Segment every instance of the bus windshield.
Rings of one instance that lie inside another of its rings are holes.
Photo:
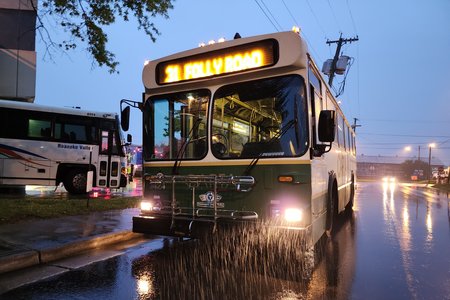
[[[207,89],[206,90],[193,91],[153,97],[150,102],[153,104],[152,113],[152,117],[148,120],[144,120],[144,131],[148,134],[151,127],[153,130],[153,139],[149,140],[154,144],[146,149],[153,149],[153,153],[145,153],[146,157],[155,160],[199,159],[206,155],[206,129],[207,120],[206,116],[208,104],[210,100],[210,93]]]
[[[307,126],[307,113],[304,82],[302,77],[293,75],[228,85],[223,87],[215,93],[213,102],[211,144],[213,154],[220,159],[272,157],[290,157],[302,155],[307,149],[308,133]]]

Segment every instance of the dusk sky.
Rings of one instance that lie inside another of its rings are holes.
[[[428,144],[433,143],[437,144],[431,153],[445,163],[450,165],[450,0],[421,1],[417,0],[377,1],[333,0],[239,0],[219,1],[215,0],[173,1],[174,9],[169,12],[169,19],[155,18],[154,23],[161,33],[154,44],[143,31],[138,30],[134,20],[127,23],[120,21],[107,29],[110,49],[119,61],[119,74],[109,74],[107,68],[97,67],[84,49],[86,45],[80,44],[76,51],[54,54],[50,58],[37,34],[37,82],[35,103],[63,107],[80,106],[84,109],[119,112],[119,101],[123,98],[141,101],[143,91],[142,72],[144,61],[155,59],[181,51],[197,47],[199,43],[223,37],[229,41],[237,31],[243,37],[290,30],[294,24],[300,27],[318,67],[334,55],[336,45],[327,45],[325,41],[338,39],[341,32],[345,38],[359,36],[359,41],[343,46],[343,54],[355,58],[347,77],[344,94],[340,98],[346,116],[352,123],[354,118],[358,118],[357,139],[358,155],[380,155],[417,156],[420,145],[422,158],[428,157]],[[133,134],[134,144],[142,143],[141,119],[139,111],[133,110],[129,133]],[[56,41],[68,36],[58,28],[48,30]],[[334,81],[336,88],[344,76],[337,76]],[[406,146],[412,147],[408,154],[404,150]]]

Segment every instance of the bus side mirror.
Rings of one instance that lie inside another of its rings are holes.
[[[130,144],[132,143],[132,135],[131,134],[127,134],[127,143]]]
[[[121,126],[123,131],[128,131],[129,127],[130,111],[130,106],[126,106],[122,111],[121,109]]]
[[[319,140],[320,142],[329,143],[331,144],[335,139],[335,126],[336,112],[332,110],[324,110],[320,112],[320,113],[318,125],[318,134]]]
[[[318,139],[321,143],[315,145],[312,154],[314,156],[319,157],[326,153],[330,151],[332,147],[332,143],[335,138],[335,123],[336,115],[335,111],[331,110],[324,110],[320,112],[318,126]]]

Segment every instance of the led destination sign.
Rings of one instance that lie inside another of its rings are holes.
[[[157,84],[166,84],[203,78],[207,77],[223,75],[231,73],[271,66],[276,63],[276,58],[277,49],[275,40],[265,40],[229,48],[218,50],[165,62],[158,64],[156,68]]]

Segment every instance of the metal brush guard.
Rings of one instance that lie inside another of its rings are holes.
[[[217,191],[219,186],[221,190],[229,191],[250,192],[255,183],[255,179],[251,176],[215,175],[166,175],[159,173],[155,175],[145,175],[144,178],[152,190],[165,190],[167,185],[172,185],[171,207],[166,206],[160,207],[159,212],[154,211],[154,213],[159,213],[166,214],[171,212],[173,225],[175,221],[175,217],[182,219],[189,216],[198,221],[202,221],[211,222],[211,220],[205,219],[198,219],[198,217],[213,217],[215,231],[217,219],[219,218],[247,220],[258,218],[258,214],[252,211],[220,210],[217,209]],[[197,188],[202,186],[208,188],[213,188],[213,208],[195,208],[195,193]],[[188,188],[192,190],[192,207],[177,207],[176,202],[175,188],[176,184],[185,184]]]

